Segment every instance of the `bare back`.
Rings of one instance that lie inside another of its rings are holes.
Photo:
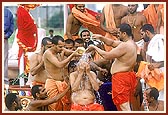
[[[47,78],[47,74],[45,69],[41,69],[41,68],[40,66],[38,70],[37,70],[38,67],[42,60],[42,55],[40,53],[37,53],[33,54],[30,58],[30,71],[31,71],[36,69],[37,73],[36,71],[36,74],[32,75],[33,79],[33,81],[42,82],[40,83],[45,83],[45,82]]]
[[[118,52],[119,52],[118,50],[121,50],[119,51],[124,53],[120,56],[121,57],[115,58],[115,59],[113,63],[112,62],[111,73],[112,74],[119,72],[123,72],[132,71],[134,66],[136,62],[137,55],[137,51],[135,42],[133,40],[129,40],[126,42],[120,43],[118,47],[115,47],[117,48],[112,50],[116,50]]]
[[[61,56],[59,57],[58,53],[57,56],[54,52],[53,54],[50,49],[48,50],[44,53],[44,62],[45,68],[48,74],[48,78],[51,78],[57,81],[63,81],[64,80],[63,77],[63,72],[62,68],[60,68],[54,65],[53,62],[52,62],[47,58],[50,57],[54,58],[54,60],[58,60],[61,61]]]
[[[140,35],[140,29],[145,23],[146,25],[146,20],[145,16],[144,16],[140,13],[135,14],[137,15],[128,15],[122,18],[121,23],[125,23],[129,24],[132,28],[132,32],[134,37],[134,41],[137,42],[142,39]]]

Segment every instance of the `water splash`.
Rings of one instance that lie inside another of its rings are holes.
[[[97,103],[102,104],[103,102],[101,98],[100,94],[97,90],[95,93],[96,93],[96,99]]]
[[[92,59],[91,53],[84,53],[81,57],[79,61],[79,62],[84,61],[85,62],[89,62],[90,60],[91,59]]]

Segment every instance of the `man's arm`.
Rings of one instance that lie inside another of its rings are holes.
[[[66,34],[69,39],[72,39],[71,31],[73,20],[74,17],[73,17],[72,13],[68,16],[66,26]]]
[[[70,85],[68,85],[68,87],[62,92],[58,94],[53,98],[51,98],[44,100],[36,100],[31,102],[30,105],[31,107],[35,107],[36,108],[48,105],[53,103],[57,101],[63,97],[67,92],[70,88]]]
[[[51,63],[57,67],[57,68],[61,68],[65,67],[68,62],[72,59],[76,52],[74,52],[64,60],[63,61],[59,61],[56,56],[49,51],[46,51],[44,55],[44,59],[46,60],[46,58],[49,62],[50,60],[50,64]]]
[[[121,41],[113,40],[109,38],[107,38],[101,35],[95,34],[93,34],[92,37],[93,39],[97,39],[104,42],[105,44],[109,46],[116,47],[121,43]]]
[[[44,70],[44,62],[42,59],[40,63],[39,64],[38,58],[38,54],[33,54],[30,58],[30,62],[29,60],[30,64],[30,72],[32,76],[37,74],[39,71]]]
[[[89,79],[94,90],[97,91],[99,90],[99,84],[96,78],[97,78],[95,73],[88,70],[91,70],[89,69],[87,69],[88,67],[89,68],[90,65],[88,65],[86,66],[86,73]]]
[[[100,55],[105,59],[109,60],[120,57],[121,56],[125,54],[126,52],[126,48],[127,46],[125,44],[121,43],[121,44],[117,46],[117,47],[112,49],[111,51],[107,52],[103,50],[102,50],[99,48],[95,46],[89,46],[88,51],[91,49],[91,50],[95,49],[99,54]]]
[[[77,78],[74,73],[71,73],[69,79],[71,87],[71,91],[73,92],[77,91],[81,82],[82,76],[83,76],[83,72],[79,72],[79,74],[77,74]]]

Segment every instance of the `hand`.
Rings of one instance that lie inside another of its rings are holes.
[[[100,20],[100,14],[99,14],[95,16],[96,18],[96,20]]]
[[[100,40],[103,36],[99,34],[93,34],[92,37],[93,41],[95,39],[96,40]]]
[[[89,45],[85,52],[88,53],[94,50],[95,48],[95,46],[93,45]]]
[[[77,48],[74,52],[73,50],[73,55],[77,57],[82,56],[82,54],[78,52],[80,52],[80,49]]]
[[[80,62],[77,68],[80,74],[83,74],[85,70],[85,66],[83,62]]]
[[[150,65],[149,63],[148,68],[150,71],[154,70],[154,67],[151,63]]]
[[[90,73],[90,65],[87,63],[85,63],[86,71],[86,73]]]
[[[109,72],[105,69],[102,69],[101,67],[100,71],[105,77],[108,73]]]

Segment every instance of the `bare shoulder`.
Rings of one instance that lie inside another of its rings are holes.
[[[77,72],[76,71],[71,73],[70,74],[70,79],[72,77],[76,77],[77,76]]]
[[[68,16],[68,19],[74,19],[74,17],[72,13],[71,12]]]
[[[127,21],[128,16],[127,15],[125,16],[121,19],[121,23],[126,23]]]
[[[137,13],[138,18],[145,19],[147,18],[140,12]]]

